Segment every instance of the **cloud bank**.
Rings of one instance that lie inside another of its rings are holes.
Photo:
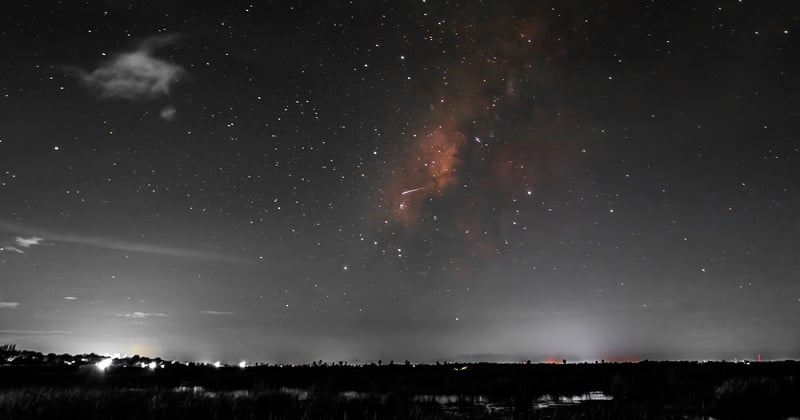
[[[0,302],[0,309],[13,309],[17,308],[20,304],[19,302]]]
[[[0,336],[34,336],[57,335],[68,335],[72,333],[68,331],[56,330],[0,330]]]
[[[169,94],[173,83],[179,80],[185,73],[184,67],[156,57],[152,54],[161,47],[173,44],[181,37],[175,34],[154,36],[146,39],[133,51],[118,54],[91,72],[80,70],[78,76],[83,84],[91,91],[101,98],[120,98],[129,100],[150,99]]]

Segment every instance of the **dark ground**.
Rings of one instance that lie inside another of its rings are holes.
[[[167,363],[156,369],[117,365],[103,371],[92,364],[76,365],[0,365],[0,419],[66,418],[149,419],[193,418],[198,419],[281,419],[285,418],[330,419],[395,419],[492,418],[623,419],[646,418],[784,419],[800,415],[800,362],[781,362],[745,363],[647,362],[550,365],[536,364],[481,364],[329,366],[289,366],[221,367]],[[609,399],[575,404],[540,404],[559,396],[585,395],[591,392]]]

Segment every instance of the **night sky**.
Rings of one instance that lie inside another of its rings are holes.
[[[800,116],[800,5],[792,1],[468,1],[406,0],[210,2],[176,1],[124,2],[108,1],[11,2],[0,20],[0,342],[47,352],[135,353],[175,359],[272,362],[489,360],[496,361],[796,358],[800,357]]]

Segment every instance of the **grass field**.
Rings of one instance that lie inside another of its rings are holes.
[[[702,419],[785,419],[800,415],[800,364],[793,362],[762,363],[749,365],[727,363],[648,362],[631,364],[519,365],[511,364],[488,364],[427,366],[324,366],[225,368],[171,365],[156,370],[130,367],[114,367],[101,371],[92,366],[0,366],[0,418],[5,419],[349,419],[454,419],[466,418],[575,419],[628,419],[651,418]]]

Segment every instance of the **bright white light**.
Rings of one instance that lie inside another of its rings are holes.
[[[245,368],[247,367],[247,363],[246,361],[242,361],[239,363],[239,367],[241,368]]]
[[[96,367],[100,370],[103,371],[110,367],[112,363],[113,359],[111,358],[106,358],[96,363]]]
[[[155,370],[157,366],[157,363],[155,361],[151,361],[148,366],[151,370]]]
[[[212,365],[216,368],[220,368],[222,365],[220,361],[217,361]]]

